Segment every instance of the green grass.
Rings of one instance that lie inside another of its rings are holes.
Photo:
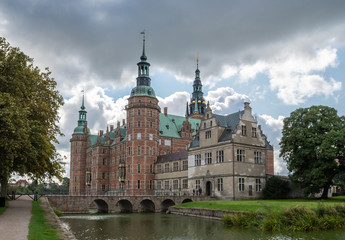
[[[46,214],[44,210],[40,208],[39,203],[39,201],[33,201],[32,204],[32,217],[29,226],[29,234],[28,239],[31,240],[43,239],[46,240],[61,240],[61,238],[59,238],[57,234],[57,230],[53,229],[46,221],[45,216]]]
[[[251,212],[260,211],[264,212],[268,210],[273,211],[277,211],[282,212],[285,208],[289,207],[300,206],[304,206],[310,209],[316,209],[321,202],[323,204],[327,206],[333,206],[337,204],[345,204],[345,196],[339,197],[333,197],[327,200],[305,199],[295,199],[273,200],[252,200],[230,201],[212,201],[190,202],[175,206],[179,207],[194,208],[201,208],[222,210],[239,211],[246,211]]]
[[[0,215],[2,215],[5,211],[8,206],[8,201],[5,202],[5,207],[1,207],[0,210]]]

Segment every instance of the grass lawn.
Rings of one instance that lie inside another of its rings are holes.
[[[319,204],[330,205],[332,206],[338,204],[345,204],[345,196],[339,197],[333,197],[327,200],[295,199],[273,200],[252,200],[230,201],[212,201],[190,202],[179,205],[175,205],[178,207],[195,208],[217,209],[222,210],[243,211],[254,212],[260,210],[264,212],[268,209],[274,211],[282,211],[288,207],[302,205],[308,208],[312,209],[316,209]]]
[[[62,239],[58,237],[57,232],[56,230],[52,228],[49,224],[47,224],[45,217],[46,214],[44,210],[40,208],[39,203],[39,201],[32,201],[33,208],[32,209],[32,217],[30,221],[29,228],[29,234],[28,239],[31,240],[43,239],[46,240],[60,240]]]
[[[0,210],[0,215],[2,215],[5,211],[8,205],[8,201],[5,202],[5,207],[1,207]]]

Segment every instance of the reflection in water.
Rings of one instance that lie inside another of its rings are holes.
[[[257,230],[247,229],[231,228],[224,226],[222,222],[200,218],[152,213],[140,214],[133,213],[129,214],[113,214],[91,215],[68,215],[60,218],[71,230],[75,235],[77,239],[108,240],[130,240],[134,239],[155,240],[211,240],[215,239],[220,240],[224,239],[231,240],[285,240],[316,240],[327,239],[331,240],[340,239],[345,239],[345,233],[340,231],[319,232],[307,233],[265,233]]]

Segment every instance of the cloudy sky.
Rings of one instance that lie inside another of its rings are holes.
[[[196,66],[195,57],[199,56],[199,66],[205,96],[214,111],[219,114],[228,114],[243,108],[243,102],[249,100],[259,123],[275,148],[275,173],[288,174],[285,165],[279,157],[279,144],[283,119],[296,109],[313,105],[326,105],[336,108],[340,115],[345,115],[344,97],[345,77],[345,1],[289,0],[208,1],[196,0],[155,1],[107,0],[62,0],[56,1],[40,0],[1,0],[0,5],[0,36],[5,37],[10,44],[19,48],[35,60],[35,64],[42,69],[49,67],[65,100],[65,104],[60,113],[61,117],[60,124],[65,135],[57,147],[60,153],[69,157],[69,139],[77,123],[81,100],[81,91],[85,88],[89,127],[94,134],[107,126],[125,118],[124,108],[130,91],[136,84],[137,66],[142,48],[142,30],[146,32],[146,53],[151,64],[150,75],[162,108],[167,106],[172,114],[184,115],[186,102],[190,97]]]

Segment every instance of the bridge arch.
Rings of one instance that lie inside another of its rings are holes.
[[[89,210],[90,212],[94,212],[94,211],[91,210],[94,209],[95,206],[97,210],[95,212],[97,213],[107,213],[108,211],[108,205],[106,201],[102,199],[95,199],[89,206]]]
[[[141,201],[140,204],[141,212],[155,212],[155,205],[153,201],[149,199],[145,199]]]
[[[170,206],[176,205],[175,204],[175,202],[171,199],[165,199],[161,204],[161,210],[162,212],[166,212]]]
[[[121,213],[128,213],[133,212],[133,206],[131,202],[128,200],[126,199],[122,199],[120,200],[116,203],[116,206],[120,207],[119,208]]]
[[[187,198],[183,200],[182,203],[182,204],[185,203],[189,202],[193,202],[192,199]]]

